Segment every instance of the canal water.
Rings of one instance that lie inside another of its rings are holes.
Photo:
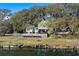
[[[61,49],[20,49],[12,50],[0,49],[0,56],[79,56],[79,55],[78,51],[65,50]]]

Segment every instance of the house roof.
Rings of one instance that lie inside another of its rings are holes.
[[[42,27],[40,26],[45,27],[48,21],[46,20],[42,20],[38,25],[38,27]]]
[[[28,30],[35,28],[33,29],[49,29],[45,26],[44,26],[46,22],[45,20],[42,20],[38,25],[37,27],[33,26],[31,26],[28,28],[25,29]]]

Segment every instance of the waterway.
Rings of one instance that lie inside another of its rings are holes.
[[[0,49],[0,56],[79,56],[79,54],[78,50],[76,51],[75,49],[74,51],[61,49],[11,49],[13,50],[7,49],[9,50],[5,49]]]

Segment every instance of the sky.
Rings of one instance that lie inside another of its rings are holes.
[[[23,10],[21,9],[26,9],[30,8],[34,6],[46,6],[48,4],[46,3],[0,3],[0,7],[2,10],[2,8],[11,10],[12,12],[13,13],[19,11]]]

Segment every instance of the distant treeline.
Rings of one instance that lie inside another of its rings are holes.
[[[41,22],[41,25],[43,25],[49,28],[49,31],[50,33],[53,32],[53,28],[57,27],[61,27],[62,28],[63,27],[64,28],[68,26],[72,29],[73,29],[73,31],[79,32],[79,4],[77,3],[69,4],[71,3],[60,3],[62,4],[58,3],[60,4],[56,3],[52,3],[54,4],[48,4],[48,6],[43,6],[39,7],[41,6],[36,6],[29,9],[24,9],[21,11],[19,11],[14,14],[12,14],[10,10],[6,9],[0,9],[0,32],[11,33],[13,33],[15,31],[21,33],[25,32],[25,29],[30,27],[30,26],[39,24]],[[5,18],[6,16],[11,17],[9,18]],[[41,21],[44,21],[44,23],[42,22]]]

